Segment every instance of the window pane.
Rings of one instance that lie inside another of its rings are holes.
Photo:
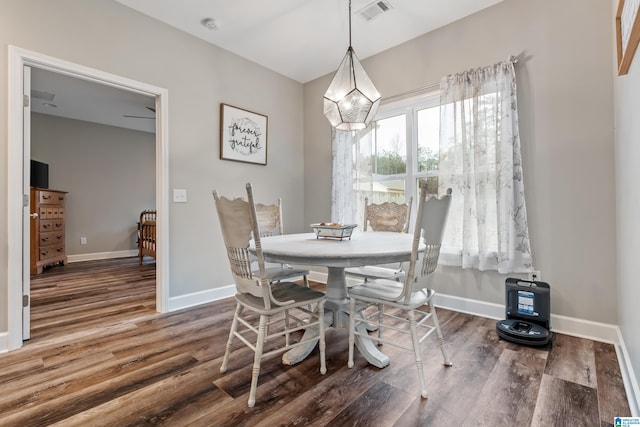
[[[354,183],[354,191],[356,198],[356,223],[363,228],[364,206],[364,198],[369,197],[369,203],[377,203],[390,202],[405,203],[405,193],[406,185],[404,176],[407,172],[406,121],[406,114],[391,117],[372,122],[369,128],[359,133],[358,139],[354,147],[353,165]]]
[[[418,141],[417,152],[418,172],[437,172],[438,168],[439,138],[439,107],[434,107],[425,109],[419,110],[417,115],[418,121]]]
[[[375,165],[374,174],[379,175],[389,175],[406,174],[406,115],[401,115],[388,118],[377,121],[373,134],[373,152]]]
[[[371,182],[373,171],[373,165],[372,163],[374,142],[371,126],[376,126],[374,121],[369,128],[360,133],[359,138],[354,146],[353,164],[354,180],[355,188],[358,189],[357,184],[364,182]]]

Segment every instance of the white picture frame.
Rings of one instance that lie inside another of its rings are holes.
[[[267,150],[268,116],[226,104],[221,103],[220,114],[220,159],[263,165],[267,165]]]

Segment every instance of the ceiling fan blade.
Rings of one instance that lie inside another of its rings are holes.
[[[123,115],[123,117],[132,118],[149,119],[154,119],[155,121],[155,117],[140,116],[130,115]]]

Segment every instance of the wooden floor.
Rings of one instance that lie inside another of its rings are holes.
[[[136,258],[87,262],[49,269],[42,276],[32,276],[32,339],[21,349],[0,355],[0,426],[134,426],[155,425],[180,426],[325,426],[611,426],[614,416],[630,416],[614,346],[558,334],[551,350],[528,348],[497,339],[494,320],[445,310],[438,311],[454,366],[446,369],[431,336],[423,346],[430,398],[420,399],[412,354],[383,345],[392,362],[385,370],[370,366],[358,355],[354,369],[347,369],[347,331],[331,328],[327,332],[327,375],[320,375],[317,348],[303,363],[284,367],[276,356],[263,362],[255,407],[247,407],[252,358],[250,350],[236,342],[227,374],[218,372],[235,304],[232,298],[168,314],[155,314],[154,263],[138,266]]]

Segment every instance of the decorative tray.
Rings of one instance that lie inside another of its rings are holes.
[[[351,238],[352,232],[355,227],[357,227],[357,224],[326,223],[322,223],[310,224],[317,238],[323,237],[330,238],[336,238],[341,240],[344,238]]]

